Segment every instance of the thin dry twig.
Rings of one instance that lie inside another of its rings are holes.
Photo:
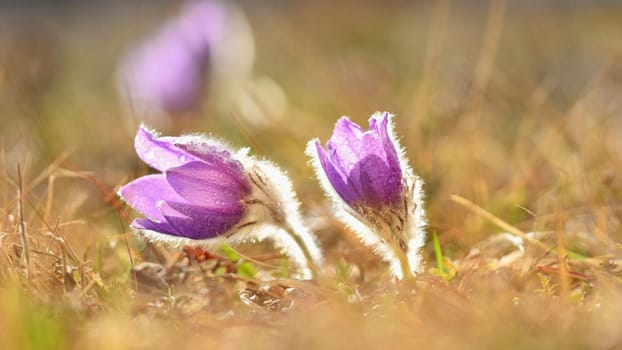
[[[50,175],[57,171],[60,166],[64,163],[71,153],[71,151],[65,151],[58,156],[48,167],[33,180],[22,190],[24,197],[27,197],[30,192],[41,183],[46,180],[47,180]],[[10,205],[15,204],[13,200],[10,204]]]
[[[557,252],[556,250],[558,261],[558,273],[560,284],[560,296],[562,296],[561,300],[564,301],[568,300],[568,298],[570,291],[570,286],[569,269],[567,265],[567,255],[565,247],[565,242],[562,227],[563,229],[563,224],[562,217],[558,215],[557,220],[556,240],[557,242]],[[557,210],[561,210],[561,206],[557,202]]]
[[[22,243],[22,253],[24,261],[26,268],[26,277],[29,281],[31,276],[30,265],[30,259],[26,234],[26,229],[24,221],[23,204],[23,192],[21,170],[19,163],[17,167],[18,185],[17,192],[19,223],[20,231],[20,235]]]
[[[56,178],[55,174],[50,174],[48,181],[47,195],[45,205],[44,213],[43,217],[44,221],[49,221],[49,220],[51,216],[53,200],[54,192],[54,186]]]
[[[8,208],[8,186],[6,164],[6,158],[4,146],[2,143],[0,146],[0,178],[2,186],[0,188],[0,207],[4,208]],[[0,217],[0,229],[4,229],[4,218]]]
[[[524,240],[548,252],[553,249],[540,241],[534,239],[521,230],[511,225],[505,221],[494,215],[484,209],[471,201],[463,197],[453,194],[450,198],[455,202],[461,205],[488,220],[502,229],[510,233],[520,237]]]
[[[123,234],[124,241],[127,251],[129,259],[131,266],[131,270],[133,275],[134,285],[135,291],[138,291],[138,285],[136,273],[135,268],[135,264],[134,257],[133,257],[129,243],[129,241],[123,220],[122,220],[121,216],[118,216]]]

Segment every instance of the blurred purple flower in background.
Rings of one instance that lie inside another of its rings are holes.
[[[167,22],[149,39],[131,49],[121,60],[119,70],[119,91],[129,110],[141,120],[148,119],[159,124],[163,115],[176,115],[189,114],[199,111],[208,86],[215,82],[219,89],[226,90],[232,81],[243,80],[251,72],[254,52],[250,29],[243,14],[234,6],[228,3],[214,0],[197,0],[187,2],[180,10],[178,16]]]
[[[124,66],[123,86],[128,95],[136,106],[151,106],[154,111],[159,109],[171,114],[178,114],[190,111],[198,108],[202,92],[203,84],[202,77],[207,67],[207,56],[197,54],[188,49],[187,44],[180,40],[179,33],[176,28],[167,27],[155,38],[145,43],[129,56]]]
[[[303,223],[299,210],[299,204],[290,180],[278,167],[266,160],[257,160],[248,154],[248,148],[234,151],[222,142],[199,135],[188,135],[177,137],[159,137],[142,126],[135,137],[135,146],[138,156],[150,166],[163,173],[143,176],[121,187],[118,193],[128,204],[147,217],[135,219],[131,226],[139,234],[149,239],[189,245],[212,245],[221,243],[225,239],[230,242],[247,241],[258,241],[270,239],[301,268],[297,275],[302,278],[311,278],[313,267],[320,267],[323,262],[323,256],[314,236]]]
[[[312,164],[322,187],[333,202],[337,217],[356,232],[361,240],[369,246],[389,264],[393,275],[402,280],[405,274],[412,275],[421,271],[421,259],[419,251],[425,242],[425,227],[426,223],[423,201],[422,181],[413,173],[393,132],[392,115],[385,112],[372,115],[369,120],[369,130],[365,131],[346,117],[339,119],[325,150],[317,139],[311,140],[307,147],[307,153],[312,159]]]

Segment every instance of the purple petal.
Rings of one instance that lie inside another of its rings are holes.
[[[369,120],[369,130],[365,131],[345,117],[340,119],[336,124],[333,134],[327,144],[327,154],[319,147],[318,152],[321,156],[321,163],[327,174],[331,171],[336,175],[329,176],[331,183],[340,196],[350,204],[357,202],[364,203],[368,206],[379,208],[382,206],[395,204],[399,199],[403,190],[402,173],[396,149],[388,133],[389,113],[373,115]]]
[[[348,160],[344,161],[344,157],[343,157],[338,154],[338,150],[333,144],[329,142],[328,149],[327,158],[329,162],[335,169],[338,173],[343,174],[343,180],[345,184],[355,196],[353,201],[359,201],[362,194],[359,179],[359,172],[353,172],[353,170],[356,166],[358,162],[358,158],[354,161],[348,163]]]
[[[239,161],[232,159],[230,152],[222,146],[211,144],[203,140],[197,138],[185,143],[176,142],[175,145],[189,154],[192,155],[210,165],[220,169],[238,182],[240,186],[244,187],[245,189],[250,190],[250,186],[246,177],[244,169],[242,165]]]
[[[354,187],[347,185],[347,175],[342,171],[338,170],[327,155],[326,152],[317,140],[315,144],[321,166],[334,189],[347,204],[352,204],[359,196]]]
[[[177,230],[167,222],[163,222],[159,223],[147,218],[137,218],[132,222],[131,227],[138,230],[147,230],[156,232],[176,236],[180,236]]]
[[[359,125],[351,121],[346,117],[342,117],[336,122],[334,130],[333,135],[338,135],[345,138],[351,139],[355,141],[360,138],[364,131]]]
[[[241,206],[239,211],[230,213],[224,213],[218,210],[212,210],[204,207],[200,207],[182,203],[168,202],[162,204],[160,208],[162,214],[170,225],[175,228],[178,233],[177,236],[193,239],[204,239],[213,238],[226,232],[239,222],[244,212],[244,208]]]
[[[119,191],[120,196],[132,207],[136,210],[149,218],[158,222],[165,222],[165,219],[158,208],[159,204],[163,201],[169,201],[182,202],[185,200],[176,193],[166,180],[163,174],[149,175],[137,179],[123,186]]]
[[[402,184],[402,175],[399,163],[389,160],[385,152],[384,145],[377,134],[364,133],[361,151],[361,158],[357,164],[361,189],[361,193],[365,193],[369,203],[376,202],[380,204],[391,204],[396,202],[399,198],[403,189]],[[369,189],[366,192],[365,188]]]
[[[370,118],[369,122],[370,126],[370,130],[374,130],[380,135],[383,145],[386,157],[386,161],[390,168],[398,168],[401,174],[401,169],[398,155],[396,147],[390,137],[388,133],[388,126],[391,116],[387,111],[381,115],[379,114],[375,114]]]
[[[170,187],[163,174],[142,177],[121,188],[120,194],[130,205],[148,217],[143,219],[136,219],[131,226],[137,229],[144,229],[180,237],[195,239],[204,239],[214,237],[227,231],[239,222],[244,213],[244,206],[240,203],[214,209],[189,204]]]
[[[242,205],[242,201],[249,191],[248,189],[240,184],[237,178],[230,176],[227,170],[217,165],[214,165],[199,161],[195,161],[186,164],[180,167],[169,169],[166,173],[166,179],[173,189],[183,198],[194,205],[212,209],[223,213],[238,212]]]
[[[402,189],[401,175],[390,170],[384,160],[374,154],[361,159],[353,171],[357,176],[361,190],[361,201],[367,205],[372,207],[379,208],[385,205],[395,204],[399,200],[403,187]]]
[[[386,167],[380,158],[372,156],[359,161],[352,171],[351,176],[352,179],[356,178],[356,182],[355,184],[360,190],[361,194],[357,200],[359,202],[375,208],[381,206],[385,202],[381,200],[383,195],[382,189],[377,186],[377,173],[382,174],[382,169]]]
[[[360,156],[359,152],[361,147],[361,138],[363,131],[358,125],[352,122],[347,117],[342,117],[337,122],[334,129],[333,134],[327,144],[329,154],[336,153],[339,161],[339,164],[343,166],[344,170],[348,172],[354,167]],[[336,159],[332,158],[334,162]]]
[[[172,142],[177,138],[168,137],[158,138],[152,133],[144,127],[140,127],[135,138],[135,147],[137,154],[145,163],[154,168],[161,171],[166,171],[168,168],[180,166],[190,161],[196,160],[196,158],[177,147]]]

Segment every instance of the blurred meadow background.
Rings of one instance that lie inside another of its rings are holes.
[[[210,47],[209,65],[200,72],[202,81],[198,101],[190,109],[174,113],[129,103],[122,72],[126,57],[179,13],[184,4],[176,1],[47,1],[3,2],[0,6],[0,349],[144,349],[205,347],[275,349],[306,348],[622,348],[622,229],[621,225],[622,165],[622,5],[615,1],[270,1],[227,2],[239,11],[221,33],[222,52]],[[287,262],[268,245],[242,246],[211,253],[203,262],[196,253],[141,241],[127,227],[136,214],[115,196],[119,186],[151,171],[136,157],[132,139],[141,121],[167,135],[201,132],[215,135],[277,162],[293,179],[306,219],[320,240],[329,262],[320,277],[311,281],[294,281],[283,267],[276,280],[257,279],[257,270],[277,270]],[[429,238],[424,251],[425,271],[415,282],[392,283],[386,265],[331,216],[330,203],[323,197],[304,152],[306,142],[315,136],[326,142],[337,118],[345,114],[362,126],[375,110],[396,113],[396,128],[415,172],[425,180]],[[514,245],[512,236],[525,238],[524,245]]]

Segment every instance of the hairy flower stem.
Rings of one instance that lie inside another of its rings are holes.
[[[317,277],[319,273],[319,267],[315,264],[312,256],[309,249],[302,238],[302,235],[294,230],[292,227],[287,227],[283,229],[287,234],[291,236],[294,241],[296,242],[300,249],[303,253],[307,261],[307,267],[312,271],[313,277]]]
[[[314,260],[309,248],[305,242],[303,237],[308,236],[308,232],[301,232],[287,223],[287,221],[284,216],[285,214],[276,209],[274,205],[268,205],[265,201],[255,198],[246,200],[246,204],[253,204],[260,205],[270,212],[272,219],[281,227],[283,232],[290,236],[297,245],[303,254],[306,261],[306,266],[304,267],[310,269],[315,278],[319,272],[319,267],[314,262]],[[265,194],[269,194],[263,187],[258,186]]]
[[[399,245],[395,244],[393,244],[393,249],[396,253],[397,257],[399,260],[400,264],[403,274],[403,279],[406,280],[411,280],[415,278],[415,276],[411,270],[408,261],[406,253],[403,250]]]
[[[414,279],[415,276],[412,271],[409,264],[406,252],[407,248],[404,243],[399,237],[400,232],[395,232],[387,225],[382,225],[382,234],[389,243],[395,255],[399,262],[400,267],[402,271],[404,281]]]

